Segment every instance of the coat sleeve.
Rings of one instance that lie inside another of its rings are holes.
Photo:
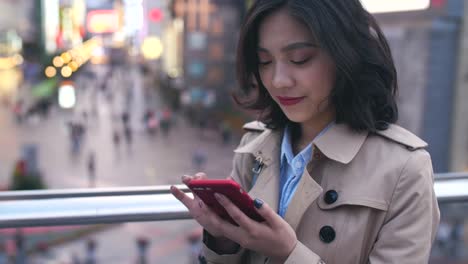
[[[429,154],[423,149],[412,152],[401,173],[400,178],[394,190],[389,208],[379,235],[370,254],[368,263],[372,264],[413,263],[428,263],[431,247],[436,234],[440,218],[440,215],[436,197],[433,186],[433,173],[431,161]]]
[[[300,242],[298,241],[295,247],[288,258],[287,259],[284,263],[285,264],[325,264],[325,262],[316,254]]]
[[[246,256],[247,250],[241,247],[238,252],[234,254],[227,254],[221,255],[212,250],[204,243],[202,249],[202,254],[207,263],[212,264],[236,264],[245,263],[244,259]],[[249,158],[248,155],[244,154],[235,153],[233,160],[233,169],[231,173],[231,177],[233,177],[235,181],[239,183],[244,189],[248,190],[251,186],[250,187],[251,182],[250,175],[246,171],[241,169],[248,166],[247,162],[249,162]],[[244,135],[241,140],[239,147],[243,146],[260,134],[252,131]]]

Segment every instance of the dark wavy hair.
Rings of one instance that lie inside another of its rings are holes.
[[[310,30],[318,42],[320,48],[330,55],[336,66],[336,80],[329,99],[336,111],[336,123],[344,123],[350,126],[354,131],[368,131],[373,132],[387,129],[389,124],[398,121],[398,110],[396,102],[396,95],[398,88],[396,71],[388,43],[374,17],[364,9],[359,0],[257,0],[247,14],[241,29],[237,53],[237,75],[241,90],[233,96],[235,100],[242,108],[260,111],[259,119],[272,129],[284,127],[289,121],[278,105],[273,100],[262,83],[259,73],[259,61],[257,51],[259,36],[259,26],[263,19],[272,13],[280,9],[285,8],[291,16],[304,23]]]

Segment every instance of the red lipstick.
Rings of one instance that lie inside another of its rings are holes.
[[[296,105],[297,104],[301,102],[306,97],[289,97],[277,96],[278,99],[281,105],[288,106]]]

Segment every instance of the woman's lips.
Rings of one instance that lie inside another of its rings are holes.
[[[277,96],[278,99],[281,105],[288,106],[290,106],[295,105],[301,102],[305,97],[289,97]]]

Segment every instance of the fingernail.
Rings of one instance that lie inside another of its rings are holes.
[[[262,207],[264,202],[260,199],[256,198],[254,201],[254,206],[258,209],[260,209]]]

